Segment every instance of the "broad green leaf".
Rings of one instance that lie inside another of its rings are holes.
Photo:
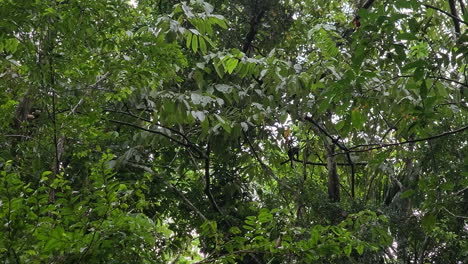
[[[434,228],[436,223],[437,217],[434,213],[428,213],[424,215],[422,219],[422,226],[425,230],[430,231]]]
[[[200,46],[200,49],[204,55],[205,54],[207,53],[207,48],[206,43],[204,39],[205,38],[201,36],[198,38]]]
[[[194,35],[192,36],[191,45],[193,52],[197,52],[198,48],[198,38],[200,38],[196,35]]]
[[[362,129],[363,125],[365,121],[365,118],[361,113],[359,109],[356,108],[351,111],[351,121],[354,128],[358,129]]]
[[[411,189],[404,191],[400,196],[400,198],[405,199],[403,198],[408,198],[412,196],[416,193],[416,191],[412,189]]]
[[[345,246],[343,250],[343,251],[345,254],[345,255],[349,257],[351,254],[352,248],[353,247],[349,244]]]
[[[358,244],[356,248],[357,253],[360,255],[362,255],[364,251],[364,245],[362,244]]]
[[[187,31],[186,42],[186,47],[189,48],[191,47],[192,36],[194,36],[192,33],[188,32]]]
[[[239,60],[235,58],[231,58],[227,60],[225,64],[225,71],[229,73],[230,75],[233,72],[237,65],[239,61]]]

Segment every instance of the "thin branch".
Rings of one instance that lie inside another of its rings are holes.
[[[32,137],[24,135],[19,135],[7,134],[2,136],[9,137],[20,137],[28,139],[32,139]]]
[[[137,115],[129,111],[125,112],[125,111],[116,110],[108,109],[104,109],[103,111],[111,112],[115,113],[124,114],[138,119],[152,124],[153,125],[166,129],[180,136],[186,141],[188,145],[195,146],[195,144],[190,141],[186,135],[175,129],[162,125],[159,123],[152,121],[151,120]]]
[[[431,75],[433,76],[428,76],[428,78],[433,79],[439,80],[443,80],[449,82],[453,82],[457,84],[461,85],[465,87],[468,87],[468,85],[467,83],[463,83],[459,81],[447,78],[440,76],[435,76]],[[379,84],[379,86],[380,86],[390,81],[400,78],[412,78],[415,76],[413,75],[397,75]]]
[[[468,219],[468,217],[464,216],[457,215],[448,210],[447,208],[443,207],[442,207],[444,210],[452,216],[456,218],[464,219]]]
[[[318,129],[330,139],[331,139],[332,143],[339,147],[340,149],[344,151],[348,151],[348,148],[344,146],[344,145],[340,143],[338,138],[335,138],[330,134],[319,124],[311,117],[306,115],[304,119],[310,122],[315,125]]]
[[[223,214],[221,210],[217,204],[211,192],[210,187],[211,186],[210,179],[210,158],[211,146],[209,141],[208,140],[206,152],[205,166],[204,171],[205,169],[205,189],[204,191],[213,207],[219,214]]]
[[[468,190],[468,187],[466,187],[462,189],[451,194],[451,196],[457,196],[462,193]]]
[[[355,167],[350,155],[350,152],[347,152],[346,155],[347,158],[351,168],[351,197],[354,198],[355,196]]]
[[[429,76],[429,78],[439,80],[443,80],[448,82],[452,82],[456,83],[465,87],[465,88],[468,87],[468,84],[467,83],[463,83],[452,79],[444,78],[446,77],[436,76]],[[412,75],[411,77],[413,77]]]
[[[463,1],[465,0],[459,0],[460,8],[461,6],[462,15],[464,16],[466,12],[465,5]]]
[[[162,132],[142,127],[129,123],[121,121],[109,119],[108,121],[114,123],[123,125],[135,128],[141,130],[156,134],[161,135],[174,142],[180,145],[193,150],[198,153],[200,157],[205,159],[207,158],[205,154],[200,150],[193,145],[189,143],[185,143],[179,140],[169,136],[166,134]]]
[[[424,4],[422,5],[426,7],[426,8],[430,8],[438,11],[450,17],[455,21],[455,20],[466,25],[468,25],[468,23],[463,20],[462,20],[459,18],[449,13],[448,12],[434,6],[428,4]]]
[[[107,72],[98,79],[94,84],[88,85],[88,89],[89,89],[85,94],[79,101],[71,110],[69,114],[66,116],[72,115],[74,114],[79,106],[84,103],[84,98],[90,94],[99,84],[105,80],[110,76],[110,72]]]
[[[269,173],[279,184],[283,186],[287,189],[293,192],[295,192],[295,190],[291,187],[285,183],[275,175],[272,169],[265,164],[263,162],[258,155],[255,149],[246,134],[244,130],[243,133],[244,138],[247,142],[254,156],[264,170],[269,172]]]
[[[402,192],[406,189],[405,188],[403,184],[396,178],[393,172],[389,174],[389,175],[391,179],[392,180],[396,183],[399,188],[399,191]]]
[[[390,143],[379,143],[367,144],[357,145],[349,148],[349,150],[345,152],[337,153],[335,155],[345,154],[348,152],[365,152],[373,150],[385,148],[390,147],[399,146],[418,142],[427,141],[458,133],[464,131],[468,129],[468,126],[466,126],[455,130],[449,131],[436,135],[424,138],[416,139],[412,140],[408,140],[400,142]],[[363,148],[361,147],[365,147],[365,149],[361,149],[355,150],[353,149],[359,148]]]
[[[239,250],[237,251],[233,251],[233,252],[220,255],[216,256],[211,256],[203,260],[194,263],[197,264],[201,264],[214,262],[217,260],[224,258],[228,256],[243,254],[262,254],[271,253],[266,251],[247,250]]]
[[[359,162],[351,164],[349,163],[337,163],[337,165],[342,166],[350,166],[354,165],[361,166],[366,166],[369,164],[366,162]],[[308,165],[323,166],[327,167],[327,163],[319,162],[314,162],[306,161],[305,163]],[[293,161],[301,163],[304,163],[304,161],[296,158],[293,158]],[[290,159],[288,159],[280,163],[280,165],[284,165],[286,163],[290,161]]]
[[[137,164],[127,162],[124,164],[137,168],[141,169],[147,172],[161,180],[166,185],[175,191],[191,209],[197,213],[204,221],[208,221],[208,218],[204,216],[204,215],[184,194],[173,185],[165,180],[164,178],[158,175],[150,168],[149,167]]]

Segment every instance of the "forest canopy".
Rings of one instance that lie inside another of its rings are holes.
[[[0,259],[5,263],[428,263],[468,263],[468,32],[467,2],[463,0],[184,0],[78,0],[25,1],[0,0]]]

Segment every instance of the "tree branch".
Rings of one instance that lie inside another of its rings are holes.
[[[243,132],[242,130],[244,138],[248,144],[254,156],[264,170],[269,172],[269,173],[279,184],[283,186],[287,189],[293,192],[295,192],[295,190],[291,187],[285,183],[275,175],[271,168],[269,167],[265,164],[263,162],[258,155],[255,149],[246,134],[244,130]]]
[[[166,134],[159,131],[154,130],[142,127],[129,123],[121,121],[109,119],[108,121],[114,123],[123,125],[135,128],[141,130],[160,135],[180,145],[193,150],[198,154],[200,155],[198,156],[205,159],[207,158],[205,154],[200,150],[193,145],[189,144],[190,143],[185,143],[179,140],[169,136]]]
[[[117,110],[107,109],[102,110],[104,111],[116,113],[127,115],[146,122],[151,123],[151,124],[168,130],[182,137],[187,143],[187,145],[189,145],[193,147],[195,147],[195,144],[190,141],[186,135],[175,129],[168,127],[162,125],[156,122],[152,121],[148,119],[137,115],[129,111],[126,112],[124,111]]]
[[[127,162],[124,164],[137,168],[141,169],[147,172],[161,180],[166,185],[175,191],[192,210],[194,210],[204,221],[208,221],[208,218],[204,216],[204,214],[198,209],[193,204],[184,194],[173,185],[165,180],[164,178],[158,175],[150,168],[149,167],[137,164]]]
[[[424,138],[416,139],[412,140],[408,140],[400,142],[390,143],[383,143],[363,144],[354,146],[349,148],[349,150],[345,152],[337,153],[335,155],[345,154],[348,152],[365,152],[373,150],[385,148],[390,147],[399,146],[423,141],[427,141],[435,139],[454,134],[461,132],[468,129],[468,126],[466,126],[455,130],[449,131],[436,135]],[[360,149],[354,150],[357,148],[362,148],[364,147],[366,149]]]
[[[461,9],[463,17],[464,16],[466,12],[465,5],[463,1],[465,0],[460,0],[457,2],[459,2]]]
[[[342,166],[350,166],[354,165],[359,166],[366,166],[369,164],[366,162],[359,162],[351,164],[349,163],[337,163],[337,165]],[[323,166],[327,166],[327,163],[319,162],[314,162],[306,161],[305,163],[308,165]],[[293,161],[301,163],[304,163],[304,161],[299,159],[293,158]],[[289,159],[280,163],[280,165],[284,165],[286,163],[290,161],[290,159]]]
[[[426,8],[430,8],[438,11],[450,17],[455,21],[455,20],[466,25],[468,25],[468,23],[463,20],[462,20],[459,18],[449,13],[448,12],[434,6],[428,4],[424,4],[422,5],[426,7]]]
[[[310,122],[316,126],[323,134],[331,140],[334,145],[338,146],[341,150],[346,151],[348,151],[348,148],[339,142],[339,140],[337,137],[336,139],[330,134],[319,124],[311,117],[306,115],[304,119]]]
[[[219,214],[223,214],[221,210],[217,204],[211,192],[210,187],[211,186],[210,179],[210,158],[211,146],[209,141],[208,140],[207,146],[205,164],[205,169],[204,167],[205,173],[205,189],[204,191],[213,207]]]
[[[450,11],[453,16],[452,19],[454,23],[454,27],[456,35],[456,37],[460,36],[460,22],[455,18],[458,18],[457,13],[455,0],[448,0],[450,8]]]
[[[79,101],[71,110],[67,115],[68,116],[73,115],[76,111],[79,106],[84,103],[84,98],[90,94],[99,84],[105,80],[110,76],[110,72],[107,72],[98,79],[94,84],[88,85],[88,89],[89,89],[85,94]]]

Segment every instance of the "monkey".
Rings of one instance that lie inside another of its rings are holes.
[[[281,163],[281,166],[289,161],[290,163],[291,168],[294,168],[294,163],[293,165],[294,159],[299,159],[299,154],[300,148],[296,146],[293,146],[293,141],[291,135],[291,131],[289,127],[286,127],[286,128],[283,133],[283,137],[285,141],[285,144],[287,148],[287,153],[289,158],[290,159]]]
[[[299,147],[290,147],[288,150],[288,154],[287,152],[289,159],[291,168],[294,168],[294,164],[293,163],[294,159],[299,159]]]

